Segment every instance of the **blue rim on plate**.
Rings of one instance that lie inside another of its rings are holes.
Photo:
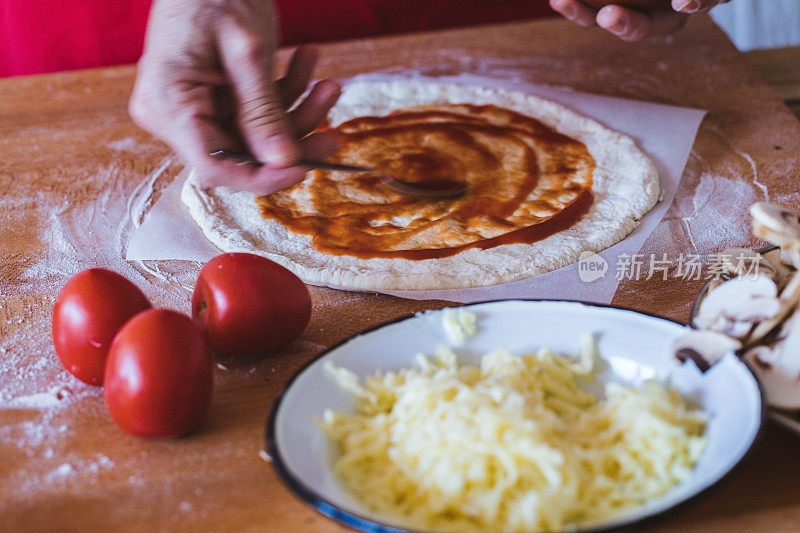
[[[323,515],[349,527],[372,533],[408,533],[415,531],[382,523],[336,506],[317,493],[314,488],[307,486],[290,472],[277,444],[276,425],[277,416],[283,400],[295,381],[317,361],[352,340],[373,331],[417,317],[420,313],[413,313],[387,321],[360,331],[340,341],[306,363],[287,381],[273,402],[266,421],[265,434],[266,446],[273,466],[281,479],[292,492]],[[596,533],[610,531],[626,530],[663,517],[666,514],[697,500],[719,486],[731,476],[751,453],[755,445],[762,437],[764,424],[768,413],[762,385],[753,371],[745,361],[741,361],[752,376],[758,390],[760,402],[760,408],[758,424],[755,434],[738,460],[725,471],[713,482],[689,496],[668,507],[620,524],[614,523],[579,529],[580,533]],[[541,299],[507,299],[472,303],[456,307],[467,307],[504,302],[532,302],[576,304],[589,308],[612,309],[634,313],[685,327],[682,323],[651,313],[614,305],[597,304],[571,300]]]

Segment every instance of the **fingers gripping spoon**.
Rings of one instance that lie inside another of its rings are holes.
[[[446,180],[437,180],[429,182],[418,182],[414,183],[387,176],[382,176],[381,183],[398,192],[411,196],[425,196],[443,198],[458,196],[465,192],[467,186],[456,181]],[[375,172],[379,169],[361,166],[336,163],[310,158],[303,158],[298,162],[302,166],[313,168],[351,172]],[[243,164],[249,164],[259,166],[264,165],[260,161],[249,155],[223,150],[219,150],[209,154],[213,157],[237,161]]]

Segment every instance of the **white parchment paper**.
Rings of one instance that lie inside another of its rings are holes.
[[[457,76],[436,77],[438,81],[494,87],[531,93],[555,101],[596,120],[608,127],[629,135],[654,163],[659,173],[662,199],[642,220],[637,229],[619,243],[597,254],[589,255],[577,263],[529,279],[494,286],[464,289],[424,291],[381,291],[388,294],[414,299],[438,299],[460,302],[469,302],[510,298],[545,298],[572,299],[602,303],[610,303],[619,285],[615,270],[619,258],[637,254],[646,239],[662,219],[673,199],[705,111],[693,109],[583,93],[564,88],[501,80],[465,74]],[[222,252],[207,240],[180,200],[180,191],[187,174],[185,170],[169,185],[132,236],[127,249],[126,260],[188,260],[205,262]],[[377,73],[361,76],[356,79],[384,79],[390,75]]]

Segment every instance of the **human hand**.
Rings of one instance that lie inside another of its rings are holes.
[[[273,74],[276,34],[274,6],[267,0],[155,0],[149,20],[144,53],[138,65],[137,77],[128,110],[138,125],[169,144],[187,164],[195,168],[202,186],[224,185],[260,194],[268,194],[295,184],[304,178],[306,170],[296,164],[301,157],[323,159],[338,146],[333,132],[320,132],[310,135],[338,99],[340,87],[331,80],[320,81],[292,111],[287,111],[307,88],[318,53],[311,47],[301,47],[295,52],[285,77],[275,81]],[[259,167],[213,158],[208,153],[221,149],[251,153],[265,164]]]
[[[685,23],[688,14],[706,12],[715,6],[730,0],[671,0],[671,9],[667,8],[656,10],[646,13],[623,7],[619,5],[608,5],[598,10],[579,0],[550,0],[550,6],[564,17],[582,26],[587,27],[597,25],[625,41],[638,41],[649,36],[670,34],[680,29]]]

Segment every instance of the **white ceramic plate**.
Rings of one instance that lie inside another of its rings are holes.
[[[543,345],[558,353],[578,353],[580,332],[596,334],[600,354],[609,364],[599,380],[613,380],[633,384],[652,378],[664,381],[701,405],[710,414],[707,446],[691,478],[662,496],[602,526],[610,528],[631,524],[662,513],[692,498],[717,483],[745,456],[759,433],[765,411],[759,384],[748,367],[733,355],[727,356],[706,373],[702,375],[691,362],[681,365],[671,355],[669,347],[673,339],[685,333],[687,328],[669,320],[622,309],[571,302],[508,300],[466,306],[477,315],[478,334],[454,349],[462,362],[475,363],[484,353],[503,345],[516,354],[530,353]],[[441,311],[430,311],[387,324],[353,337],[330,349],[297,373],[274,403],[267,425],[267,446],[275,467],[290,489],[323,514],[362,531],[405,531],[402,520],[372,512],[351,495],[338,481],[330,467],[335,451],[323,432],[314,422],[326,408],[352,413],[356,402],[334,382],[322,366],[327,360],[353,371],[361,378],[373,373],[412,365],[414,355],[421,352],[430,354],[438,344],[449,344],[441,324]]]

